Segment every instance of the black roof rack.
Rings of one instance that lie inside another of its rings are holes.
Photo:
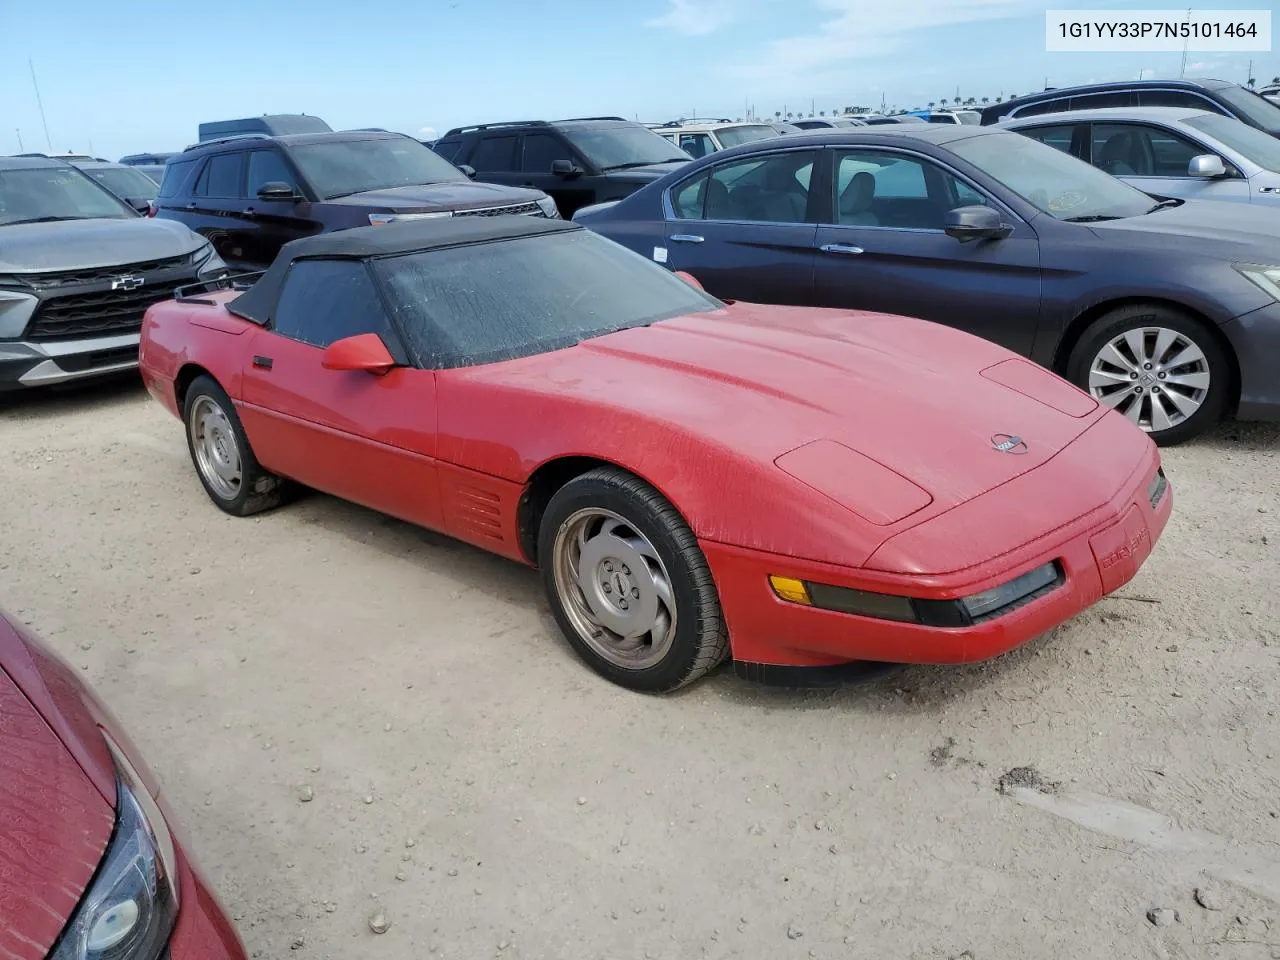
[[[522,126],[543,127],[550,126],[555,123],[605,120],[626,122],[626,118],[618,116],[596,116],[592,117],[577,117],[554,121],[538,120],[514,121],[501,121],[455,127],[448,130],[439,139],[467,132],[509,127],[518,127]]]
[[[660,125],[665,128],[670,128],[693,124],[726,123],[731,123],[735,122],[728,118],[720,118],[708,117],[702,118],[693,117],[674,120]],[[756,121],[742,121],[745,122],[758,122]]]
[[[210,305],[217,305],[216,301],[201,298],[198,294],[204,294],[225,290],[246,290],[267,271],[260,270],[232,275],[225,275],[219,278],[179,286],[174,290],[173,299],[180,302]]]
[[[200,148],[235,141],[249,139],[269,139],[272,135],[260,132],[247,132],[245,133],[233,134],[203,141],[185,147],[183,153]]]
[[[580,117],[568,118],[555,122],[568,122],[591,121],[605,120],[614,121],[622,121],[626,122],[626,118],[618,116],[592,116],[588,117]]]

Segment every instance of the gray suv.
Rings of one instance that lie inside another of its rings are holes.
[[[180,223],[144,218],[122,200],[69,163],[46,157],[0,157],[0,391],[62,383],[136,368],[141,321],[148,306],[170,297],[178,285],[225,275],[227,268],[208,242]]]

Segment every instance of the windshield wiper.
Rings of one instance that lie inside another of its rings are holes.
[[[1181,201],[1176,199],[1166,199],[1158,202],[1145,212],[1148,214],[1153,213],[1156,211],[1163,208],[1172,207],[1181,205]]]
[[[602,172],[648,166],[650,166],[662,163],[675,162],[674,160],[668,159],[669,160],[651,161],[636,161],[606,166],[601,168]]]
[[[44,216],[39,217],[7,221],[7,225],[11,225],[78,220],[86,218],[79,216]]]
[[[1074,223],[1081,223],[1100,222],[1121,219],[1121,217],[1113,215],[1093,214],[1095,215],[1086,215],[1068,218],[1064,218],[1063,222]]]

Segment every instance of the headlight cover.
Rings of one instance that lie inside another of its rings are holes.
[[[116,826],[104,857],[88,889],[49,956],[49,960],[154,960],[161,954],[171,934],[178,912],[178,889],[173,841],[156,803],[136,777],[120,750],[107,738],[118,766]]]
[[[1273,266],[1246,264],[1235,264],[1235,269],[1274,299],[1280,302],[1280,266]]]
[[[549,219],[561,219],[560,215],[554,199],[548,196],[545,196],[536,201],[544,216]]]
[[[35,295],[16,289],[0,287],[0,339],[16,339],[22,335],[39,302]]]
[[[194,254],[194,261],[197,266],[198,275],[201,280],[219,279],[230,271],[226,264],[216,252],[211,244],[207,244]]]

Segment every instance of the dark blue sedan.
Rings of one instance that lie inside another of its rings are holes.
[[[620,201],[581,209],[573,219],[674,270],[688,271],[717,297],[769,303],[862,309],[920,317],[961,328],[1016,350],[1057,371],[1123,413],[1163,445],[1187,440],[1231,412],[1244,419],[1280,420],[1280,238],[1273,211],[1150,196],[1072,157],[1021,135],[968,125],[922,125],[817,131],[747,144],[697,160]]]

